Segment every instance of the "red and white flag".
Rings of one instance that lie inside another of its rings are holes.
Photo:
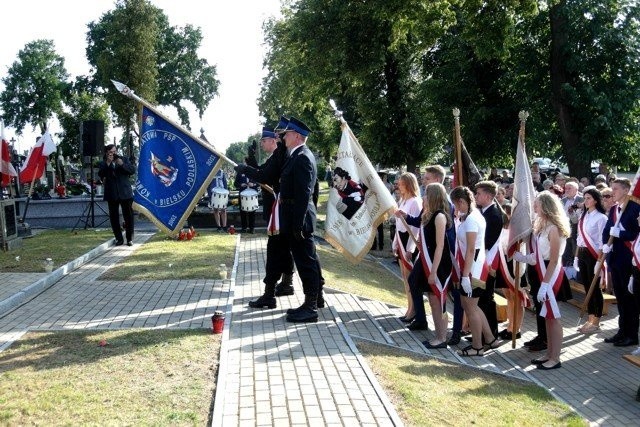
[[[1,134],[1,145],[0,168],[0,173],[2,174],[1,185],[3,187],[7,187],[11,182],[11,177],[18,175],[15,169],[11,163],[11,155],[8,142],[5,137],[3,127]]]
[[[638,198],[640,198],[640,168],[639,168],[632,182],[631,189],[630,187],[629,195]]]
[[[27,183],[41,178],[45,170],[49,155],[56,151],[56,146],[52,139],[48,129],[37,142],[35,146],[30,151],[24,164],[21,168],[19,173],[20,183]]]
[[[533,204],[536,193],[534,188],[524,142],[519,134],[514,174],[514,187],[511,205],[512,205],[512,214],[509,225],[508,254],[509,259],[518,248],[520,241],[525,241],[531,235],[534,215],[533,208]]]

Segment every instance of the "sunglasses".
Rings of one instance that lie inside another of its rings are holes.
[[[604,195],[601,197],[608,199],[612,197],[612,195],[606,194],[608,195]]]

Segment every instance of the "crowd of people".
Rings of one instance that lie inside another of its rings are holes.
[[[588,301],[586,321],[578,327],[578,333],[589,334],[599,331],[603,308],[603,292],[614,292],[618,302],[618,332],[603,341],[621,347],[638,346],[640,295],[640,203],[630,195],[631,183],[629,179],[616,177],[603,164],[595,179],[569,177],[556,170],[547,176],[535,162],[530,169],[536,194],[533,203],[534,218],[531,237],[517,248],[507,247],[514,183],[508,172],[499,173],[493,168],[487,177],[472,188],[461,186],[448,190],[445,185],[446,171],[440,166],[428,166],[423,172],[400,174],[394,189],[398,203],[392,230],[392,249],[400,266],[407,298],[407,309],[401,319],[411,331],[429,328],[422,295],[427,292],[436,337],[423,343],[427,348],[442,348],[460,343],[461,337],[468,335],[469,344],[457,351],[461,357],[475,357],[499,346],[503,340],[520,339],[524,308],[534,305],[537,319],[536,336],[523,345],[533,352],[545,351],[544,355],[530,360],[538,369],[547,370],[561,368],[560,357],[563,339],[560,302],[572,298],[569,279],[582,283]],[[509,302],[507,326],[499,332],[494,289],[502,289]],[[451,335],[447,337],[447,294],[453,302],[453,326]],[[640,346],[632,354],[640,355]],[[418,187],[418,176],[423,184]]]

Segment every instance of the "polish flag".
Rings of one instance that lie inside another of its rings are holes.
[[[1,180],[0,185],[3,187],[7,187],[11,182],[11,177],[18,175],[15,169],[11,163],[11,155],[8,142],[4,134],[4,128],[2,128],[1,135],[1,145],[0,168]]]
[[[37,142],[35,146],[30,151],[24,164],[21,168],[19,173],[20,183],[27,183],[41,178],[45,170],[49,155],[56,151],[56,146],[52,139],[48,129]]]

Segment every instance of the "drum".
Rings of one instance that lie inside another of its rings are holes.
[[[247,212],[255,212],[258,208],[258,191],[251,189],[245,189],[240,193],[241,203],[241,210]]]
[[[211,207],[214,209],[226,209],[228,204],[229,190],[222,188],[216,187],[212,189],[211,200]]]

